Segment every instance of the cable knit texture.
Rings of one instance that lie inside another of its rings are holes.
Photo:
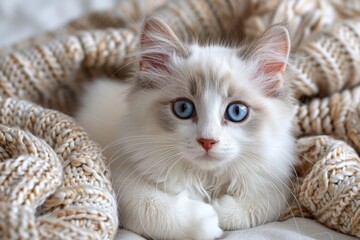
[[[111,185],[109,173],[101,150],[70,117],[76,109],[77,98],[88,81],[102,75],[125,80],[129,70],[128,65],[132,63],[142,19],[145,15],[154,14],[164,19],[183,40],[197,39],[201,41],[222,38],[235,42],[245,36],[251,38],[272,24],[288,19],[293,46],[292,55],[294,60],[289,65],[295,97],[299,100],[294,124],[296,132],[299,157],[292,185],[295,197],[292,205],[283,215],[283,219],[294,216],[314,218],[325,225],[349,235],[360,236],[360,103],[360,20],[360,3],[356,0],[225,0],[221,1],[209,0],[126,0],[112,10],[93,13],[71,22],[63,28],[16,44],[10,48],[0,50],[0,237],[15,239],[112,239],[118,226],[115,196]]]

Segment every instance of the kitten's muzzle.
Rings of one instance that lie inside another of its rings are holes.
[[[198,138],[197,140],[202,147],[207,151],[209,151],[213,146],[214,145],[218,142],[217,140],[213,139]]]

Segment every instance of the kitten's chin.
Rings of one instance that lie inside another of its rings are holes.
[[[216,156],[214,156],[210,154],[205,154],[198,156],[193,160],[193,164],[194,164],[200,168],[203,169],[207,170],[211,170],[218,167],[222,165],[226,162],[225,160]]]

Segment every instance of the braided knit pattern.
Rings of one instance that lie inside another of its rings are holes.
[[[75,122],[70,116],[76,109],[77,99],[87,82],[98,77],[105,76],[125,80],[132,68],[126,66],[133,64],[141,23],[145,15],[154,14],[164,19],[184,41],[196,38],[199,42],[223,39],[235,42],[244,37],[251,38],[272,24],[288,19],[293,46],[292,51],[293,60],[289,64],[289,79],[294,87],[294,97],[299,100],[294,121],[299,157],[298,163],[294,167],[296,176],[292,183],[295,198],[293,203],[283,215],[283,219],[293,216],[311,217],[327,226],[347,234],[360,237],[360,162],[359,158],[360,146],[360,34],[360,3],[356,0],[196,0],[125,0],[111,10],[93,13],[73,21],[58,31],[43,34],[0,51],[0,237],[15,239],[112,239],[118,227],[118,220],[115,197],[105,159],[100,149]]]
[[[26,101],[8,98],[0,98],[0,105],[1,110],[0,123],[0,237],[12,239],[34,239],[38,238],[47,239],[53,238],[58,239],[66,237],[74,239],[110,239],[116,231],[118,220],[116,212],[116,204],[104,158],[100,153],[100,148],[89,139],[84,131],[74,123],[71,118],[57,111],[48,110]],[[36,218],[36,211],[40,212],[40,217]]]
[[[333,139],[327,136],[310,137],[303,138],[298,141],[299,150],[301,157],[300,161],[306,162],[310,161],[313,165],[310,171],[303,180],[300,191],[299,201],[321,222],[328,226],[353,235],[358,235],[360,228],[359,222],[360,218],[360,189],[354,185],[360,178],[360,158],[354,149],[348,146],[345,142]],[[358,223],[356,224],[346,224],[348,223]]]

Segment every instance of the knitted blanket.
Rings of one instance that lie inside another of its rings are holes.
[[[130,70],[126,67],[134,61],[131,57],[137,47],[137,39],[143,17],[147,14],[155,14],[164,19],[182,39],[198,38],[200,42],[221,37],[235,42],[245,36],[252,37],[272,24],[288,19],[293,44],[292,55],[295,60],[290,67],[295,97],[299,100],[294,124],[296,129],[299,160],[294,168],[295,174],[292,184],[295,198],[291,207],[282,215],[283,219],[295,216],[310,217],[329,227],[347,234],[360,237],[360,24],[360,2],[352,0],[140,0],[126,0],[110,11],[92,13],[72,22],[62,29],[33,38],[0,51],[0,238],[23,239],[112,239],[118,226],[115,194],[112,188],[106,161],[98,145],[91,140],[80,126],[70,117],[76,109],[78,97],[86,83],[100,76],[125,79]]]

